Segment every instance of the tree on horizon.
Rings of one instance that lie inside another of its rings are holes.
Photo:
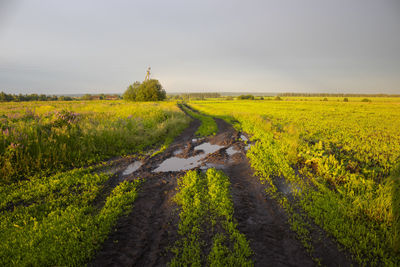
[[[141,83],[137,81],[128,87],[123,95],[123,99],[129,101],[161,101],[166,99],[166,92],[163,88],[159,81],[155,79],[150,79],[144,81]]]

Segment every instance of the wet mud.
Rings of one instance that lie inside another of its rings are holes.
[[[130,163],[126,161],[108,170],[115,173],[114,180],[120,182],[124,180],[144,179],[131,213],[127,216],[120,219],[89,266],[166,266],[173,256],[171,249],[179,237],[177,232],[179,220],[179,210],[172,198],[176,195],[177,179],[190,169],[205,171],[209,168],[216,168],[224,171],[231,178],[231,189],[234,206],[234,216],[238,224],[238,229],[246,236],[254,253],[253,258],[255,266],[314,266],[316,263],[290,229],[285,212],[278,205],[275,201],[266,197],[265,187],[253,173],[246,155],[251,143],[246,134],[237,132],[231,125],[220,119],[216,119],[219,131],[215,136],[204,138],[195,137],[195,133],[200,124],[199,120],[193,120],[190,125],[174,142],[167,150],[153,157],[149,155],[140,160],[132,158]],[[313,254],[322,259],[323,265],[334,266],[346,266],[352,264],[345,255],[338,250],[334,242],[319,236],[321,247]],[[282,191],[291,190],[286,185],[282,185]]]

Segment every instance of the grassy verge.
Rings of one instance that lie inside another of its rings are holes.
[[[119,217],[129,212],[136,197],[140,181],[130,183],[124,182],[117,186],[107,198],[103,207],[99,210],[94,207],[94,201],[102,190],[105,182],[109,179],[109,175],[95,173],[95,168],[85,168],[58,174],[48,177],[15,183],[9,186],[0,187],[0,241],[0,265],[5,266],[73,266],[84,265],[94,254],[96,249],[100,246]]]
[[[196,112],[193,111],[184,104],[181,104],[180,107],[187,113],[191,116],[201,121],[201,124],[195,134],[198,136],[203,137],[211,135],[215,135],[218,131],[218,128],[216,123],[214,119],[210,116],[209,116]]]
[[[171,261],[170,266],[202,266],[206,265],[215,266],[252,266],[253,264],[250,258],[252,252],[244,235],[237,230],[235,222],[233,218],[233,205],[231,200],[229,187],[230,185],[229,178],[220,171],[213,169],[209,169],[206,174],[190,171],[178,180],[179,187],[175,199],[181,208],[179,228],[179,233],[181,237],[173,249],[175,256]],[[205,235],[212,239],[211,247],[207,246],[204,239]],[[204,255],[204,251],[208,251],[208,255]]]

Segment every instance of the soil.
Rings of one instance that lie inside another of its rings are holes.
[[[220,119],[215,118],[219,131],[215,136],[199,139],[194,134],[201,123],[197,120],[193,120],[190,125],[174,142],[167,150],[153,157],[148,156],[141,160],[141,165],[136,171],[124,176],[124,171],[130,163],[125,161],[119,168],[114,168],[116,181],[129,180],[144,178],[144,182],[140,189],[132,211],[128,216],[121,218],[92,261],[88,266],[166,266],[173,256],[170,249],[178,239],[179,209],[172,199],[176,192],[177,178],[185,174],[186,170],[174,171],[154,172],[167,159],[186,159],[201,158],[191,168],[204,172],[207,168],[214,167],[222,170],[231,178],[231,189],[234,208],[234,216],[238,224],[238,228],[246,237],[254,253],[253,260],[256,266],[316,266],[313,256],[319,258],[324,266],[349,266],[354,264],[345,253],[339,251],[336,244],[320,230],[317,234],[313,235],[315,251],[312,256],[307,252],[290,227],[285,213],[274,200],[267,198],[265,191],[265,187],[253,173],[246,155],[247,144],[240,138],[244,133],[237,132],[231,125]],[[222,146],[216,151],[208,154],[200,148],[215,145]]]

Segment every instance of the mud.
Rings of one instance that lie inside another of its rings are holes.
[[[217,135],[207,138],[197,138],[195,133],[200,124],[198,120],[193,120],[189,127],[181,134],[167,150],[153,157],[147,156],[140,161],[132,158],[130,162],[124,162],[122,167],[116,168],[118,181],[145,178],[144,182],[140,189],[132,211],[128,216],[121,218],[89,266],[164,266],[172,259],[173,255],[170,249],[179,237],[177,233],[179,218],[179,211],[172,199],[176,192],[177,179],[189,169],[204,171],[211,167],[223,170],[231,178],[231,189],[234,206],[234,216],[238,223],[238,229],[246,236],[254,253],[253,258],[255,266],[312,266],[316,265],[312,258],[290,229],[285,212],[281,209],[275,201],[267,198],[264,185],[260,183],[259,178],[255,177],[246,156],[246,152],[252,144],[244,133],[239,133],[227,123],[220,119],[216,119],[219,131]],[[321,259],[324,264],[329,266],[346,265],[351,265],[345,254],[339,252],[334,242],[323,236],[314,236],[322,240],[317,243],[321,245],[313,255]],[[288,193],[291,189],[282,183],[282,191]]]

